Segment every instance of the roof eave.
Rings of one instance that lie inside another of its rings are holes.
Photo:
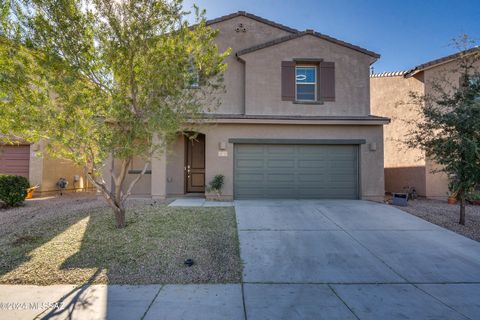
[[[380,58],[380,54],[374,52],[360,47],[352,44],[347,43],[329,36],[324,35],[320,33],[309,30],[301,32],[276,39],[248,48],[238,51],[236,54],[237,57],[267,48],[295,39],[302,37],[306,35],[310,35],[333,43],[356,51],[370,56],[374,58],[373,63],[379,58]]]

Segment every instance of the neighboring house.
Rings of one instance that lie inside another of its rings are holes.
[[[216,41],[221,51],[232,47],[232,55],[227,59],[228,67],[225,76],[226,93],[221,96],[222,104],[215,112],[206,116],[204,122],[198,124],[197,136],[193,141],[180,134],[168,152],[159,158],[154,158],[147,175],[140,180],[133,194],[161,199],[193,193],[204,194],[209,181],[217,174],[225,175],[223,199],[284,198],[327,198],[384,200],[383,127],[390,119],[371,115],[370,107],[369,68],[380,56],[376,53],[310,30],[301,32],[245,12],[239,12],[208,21],[208,25],[220,31]],[[136,177],[143,165],[142,161],[135,159],[127,179],[127,183]]]
[[[431,86],[435,80],[445,79],[451,83],[458,86],[461,79],[458,71],[460,60],[460,53],[437,59],[418,66],[408,71],[398,72],[390,72],[379,74],[374,74],[370,76],[371,103],[372,113],[391,118],[391,123],[385,127],[384,133],[385,155],[385,192],[401,192],[404,187],[414,187],[420,196],[439,199],[446,198],[448,193],[448,176],[443,173],[432,173],[439,168],[435,163],[428,159],[420,149],[409,149],[402,144],[413,126],[407,122],[418,117],[418,106],[411,104],[410,91],[428,95],[434,93]],[[478,47],[466,52],[472,54],[479,51]]]
[[[44,143],[30,144],[0,145],[0,174],[7,174],[24,176],[29,179],[30,185],[34,186],[39,184],[40,188],[36,190],[34,196],[43,195],[47,195],[60,190],[57,186],[57,181],[61,178],[66,179],[68,183],[66,191],[83,191],[88,189],[92,189],[92,185],[86,180],[86,176],[81,168],[73,164],[71,161],[51,157],[44,151]]]

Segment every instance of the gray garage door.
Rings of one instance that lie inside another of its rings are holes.
[[[278,145],[256,144],[235,144],[234,190],[236,199],[275,198],[308,199],[358,199],[358,146],[354,145]]]

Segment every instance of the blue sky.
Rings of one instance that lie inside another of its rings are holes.
[[[237,11],[246,11],[300,30],[311,29],[360,46],[381,54],[381,59],[374,64],[375,72],[394,71],[409,69],[417,65],[455,52],[455,48],[452,44],[452,39],[466,33],[480,45],[480,0],[451,1],[441,0],[386,0],[382,1],[372,0],[309,0],[276,0],[201,0],[197,1],[185,0],[184,7],[190,7],[194,3],[207,10],[207,17],[211,19]]]

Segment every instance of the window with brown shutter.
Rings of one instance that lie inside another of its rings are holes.
[[[297,58],[292,61],[282,61],[282,70],[281,74],[282,80],[282,101],[292,101],[300,103],[316,103],[326,101],[335,101],[335,66],[334,62],[326,62],[321,59],[303,58]]]

